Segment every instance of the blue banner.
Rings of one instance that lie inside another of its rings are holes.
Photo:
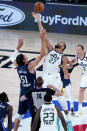
[[[45,9],[43,13],[41,15],[41,21],[44,27],[49,32],[63,33],[70,34],[79,34],[86,35],[87,33],[87,6],[81,5],[76,5],[58,4],[45,4]],[[22,2],[0,2],[0,28],[13,29],[38,31],[38,26],[36,20],[32,17],[31,12],[34,11],[33,8],[34,3]]]

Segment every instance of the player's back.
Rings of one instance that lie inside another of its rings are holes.
[[[25,66],[19,66],[18,65],[17,70],[20,80],[20,88],[21,92],[20,95],[21,97],[24,93],[25,95],[25,92],[32,88],[34,88],[36,77],[36,73],[34,72],[33,74],[29,72],[28,68],[28,64],[23,65]]]
[[[47,88],[36,88],[32,89],[28,95],[30,98],[30,95],[33,99],[33,103],[36,109],[39,109],[42,105],[43,103],[44,105],[44,97],[46,93],[48,93],[54,95],[55,93],[55,91],[51,89]]]
[[[63,55],[64,54],[56,52],[54,49],[52,50],[45,56],[45,60],[43,66],[43,73],[55,73],[59,72],[59,67],[61,64],[61,59]]]
[[[57,122],[57,111],[54,104],[43,104],[41,110],[40,114],[41,124],[40,131],[44,131],[45,129],[45,131],[49,130],[52,131],[50,130],[54,131],[52,130],[57,131],[58,131]]]

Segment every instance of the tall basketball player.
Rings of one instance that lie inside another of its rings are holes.
[[[20,81],[20,89],[19,102],[18,113],[14,122],[14,131],[17,131],[20,121],[23,117],[23,115],[27,112],[28,108],[32,117],[32,121],[33,121],[34,115],[35,114],[34,110],[33,103],[32,99],[24,100],[26,101],[22,102],[20,101],[20,97],[25,94],[26,91],[32,88],[34,88],[34,86],[36,78],[35,68],[41,60],[43,57],[45,53],[44,42],[44,32],[42,32],[40,33],[41,41],[42,45],[40,54],[36,59],[29,62],[28,59],[26,55],[20,54],[18,56],[18,53],[20,49],[23,45],[24,44],[23,39],[19,39],[17,47],[11,58],[11,60],[14,64],[16,66],[18,75],[19,75]]]
[[[69,77],[70,79],[70,76],[67,69],[67,64],[69,63],[69,59],[68,61],[67,57],[63,56],[63,51],[65,50],[66,46],[65,42],[62,41],[57,43],[55,46],[55,48],[53,48],[53,47],[50,43],[45,33],[45,41],[46,45],[45,46],[47,50],[47,53],[45,57],[43,68],[43,77],[44,83],[43,87],[45,88],[48,86],[46,85],[51,85],[55,87],[58,91],[62,91],[62,84],[60,74],[60,68],[61,64],[64,72],[64,78],[68,79]],[[58,96],[58,100],[60,104],[61,102],[61,106],[62,106],[64,111],[66,115],[66,118],[68,122],[71,122],[69,112],[68,114],[68,109],[66,101],[64,96]],[[40,31],[43,30],[43,27],[40,20],[40,16],[37,14],[33,12],[32,14],[34,18],[36,18],[38,22],[39,29]],[[72,131],[72,126],[71,129]]]

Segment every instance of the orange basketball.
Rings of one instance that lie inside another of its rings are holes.
[[[36,2],[34,5],[34,10],[39,13],[42,13],[44,10],[44,4],[41,2]]]

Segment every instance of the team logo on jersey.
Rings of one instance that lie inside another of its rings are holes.
[[[21,23],[23,20],[24,22],[25,16],[24,12],[17,8],[9,5],[4,4],[0,4],[0,26],[4,27],[7,26],[15,25]]]

